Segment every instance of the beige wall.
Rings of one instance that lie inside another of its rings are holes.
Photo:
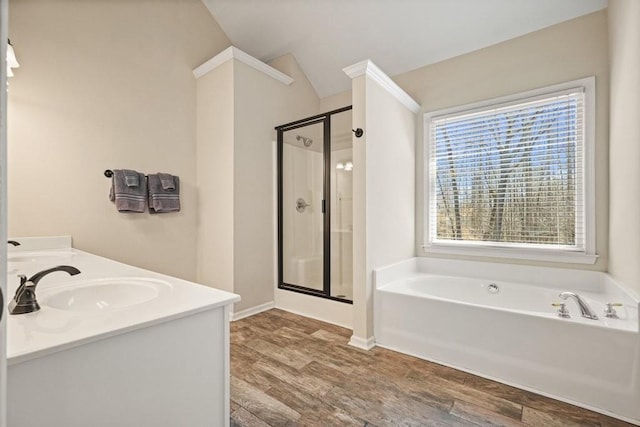
[[[367,159],[367,149],[368,131],[365,132],[361,138],[353,138],[353,231],[353,319],[352,323],[353,335],[352,341],[360,341],[361,347],[368,347],[368,341],[373,335],[373,290],[371,286],[371,278],[370,265],[367,253],[368,244],[367,239],[367,174],[369,173]],[[360,128],[367,130],[367,100],[366,96],[367,76],[363,75],[352,79],[352,116],[353,128]]]
[[[599,257],[595,265],[565,264],[509,260],[510,263],[540,265],[550,265],[606,271],[608,266],[609,190],[609,135],[609,86],[607,12],[603,10],[473,52],[395,76],[393,80],[422,106],[416,124],[416,252],[421,255],[423,242],[422,209],[424,189],[422,176],[423,140],[423,113],[485,100],[591,76],[596,76],[596,148],[595,152],[596,174],[596,250]],[[321,99],[320,104],[325,109],[330,109],[346,100],[352,92],[348,91]],[[499,263],[504,260],[486,258]],[[463,259],[469,257],[455,256]]]
[[[242,301],[235,306],[237,311],[274,301],[274,261],[276,256],[274,244],[275,228],[274,202],[276,197],[273,181],[276,166],[273,162],[273,152],[276,135],[274,127],[316,113],[318,106],[318,98],[313,91],[309,92],[310,85],[295,63],[286,69],[298,79],[289,87],[237,60],[234,65],[235,77],[235,137],[234,208],[235,212],[234,235],[234,256],[235,284],[234,291],[242,296]],[[278,63],[294,58],[289,55]]]
[[[423,235],[422,223],[423,173],[421,166],[423,155],[423,128],[422,117],[424,113],[450,107],[458,106],[573,80],[589,76],[596,76],[596,213],[597,229],[596,242],[599,259],[595,265],[564,264],[569,267],[603,270],[607,270],[608,250],[608,109],[609,83],[606,11],[600,11],[480,50],[396,76],[394,80],[422,106],[417,125],[417,186],[416,190],[417,210],[416,250],[419,255],[422,251]],[[513,259],[512,263],[525,263]]]
[[[267,64],[280,71],[294,79],[293,83],[285,88],[280,90],[280,98],[270,100],[268,106],[276,110],[268,113],[277,123],[271,127],[275,141],[275,135],[274,126],[283,124],[309,116],[317,114],[319,106],[319,99],[311,84],[292,54],[287,54],[274,59]],[[259,96],[259,92],[249,97]]]
[[[321,99],[320,102],[319,113],[326,112],[347,106],[352,105],[352,100],[351,91],[346,91],[327,97]]]
[[[70,234],[78,248],[136,265],[187,279],[196,279],[196,230],[197,208],[195,160],[196,83],[191,69],[229,45],[229,41],[200,0],[119,1],[10,0],[10,35],[21,64],[10,84],[9,105],[9,234],[25,236]],[[151,173],[163,170],[180,176],[182,187],[182,213],[158,215],[117,213],[108,196],[110,182],[102,175],[106,168],[129,168]]]
[[[198,256],[197,269],[197,282],[232,292],[234,287],[234,226],[234,183],[232,178],[234,171],[234,76],[233,61],[228,61],[197,80],[197,157],[198,215],[197,252]]]
[[[205,284],[238,293],[243,299],[234,308],[235,312],[274,302],[275,255],[275,220],[274,154],[276,134],[274,126],[317,113],[318,99],[310,84],[291,55],[286,55],[273,61],[271,65],[294,78],[295,82],[288,86],[235,59],[230,60],[198,79],[198,106],[205,108],[198,112],[198,179],[201,213],[198,226],[200,271],[198,280]],[[207,167],[218,168],[215,172],[202,169]]]
[[[412,257],[414,253],[415,231],[415,136],[416,116],[392,95],[369,76],[365,75],[353,79],[353,126],[364,128],[364,137],[353,139],[353,186],[354,224],[353,228],[354,270],[353,336],[351,343],[357,346],[368,347],[373,337],[373,270],[380,267]]]
[[[416,115],[386,90],[371,78],[367,78],[366,89],[367,178],[367,238],[370,267],[374,269],[407,259],[414,255],[415,227],[415,137]]]
[[[640,2],[633,0],[609,0],[609,26],[611,89],[610,100],[610,188],[609,198],[610,208],[609,241],[610,253],[609,272],[620,282],[640,294],[640,208],[640,195],[638,189],[640,178]]]

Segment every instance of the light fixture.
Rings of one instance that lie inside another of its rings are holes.
[[[336,169],[337,169],[341,170],[345,168],[345,167],[344,163],[340,162],[339,161],[336,165]]]
[[[12,45],[9,39],[8,38],[7,51],[6,59],[7,65],[7,76],[9,77],[13,77],[12,67],[13,68],[17,68],[20,66],[15,55],[15,53]]]
[[[347,171],[352,171],[353,169],[353,163],[351,161],[347,161],[344,167],[344,170]]]

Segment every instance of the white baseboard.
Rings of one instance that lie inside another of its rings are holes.
[[[235,321],[269,310],[275,308],[275,304],[272,300],[271,302],[266,303],[253,307],[247,309],[232,313],[231,317],[231,321]]]
[[[352,335],[350,340],[348,344],[354,347],[359,348],[365,350],[370,350],[374,347],[376,346],[375,339],[373,336],[366,339]]]

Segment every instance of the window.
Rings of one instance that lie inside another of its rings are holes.
[[[595,262],[592,152],[594,121],[594,79],[590,78],[464,107],[425,114],[425,251],[433,251],[587,263]]]

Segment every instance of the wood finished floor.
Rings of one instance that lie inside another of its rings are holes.
[[[274,309],[231,323],[231,425],[247,427],[282,426],[478,426],[628,426],[632,425],[596,413],[443,366],[381,348],[363,351],[347,345],[351,330]]]

